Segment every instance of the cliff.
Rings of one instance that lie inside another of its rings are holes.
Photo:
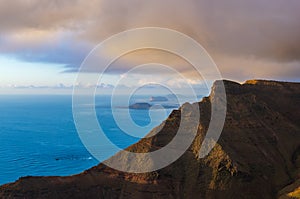
[[[74,176],[64,177],[24,177],[13,183],[0,186],[0,198],[124,198],[168,198],[172,199],[179,198],[268,198],[286,198],[297,192],[300,182],[300,83],[294,83],[258,80],[250,80],[243,84],[228,81],[224,81],[227,97],[227,113],[224,128],[220,138],[211,152],[204,158],[199,158],[199,151],[210,121],[212,93],[217,91],[219,80],[214,84],[211,96],[203,98],[198,104],[200,109],[200,122],[196,137],[187,151],[174,163],[158,171],[141,174],[136,174],[120,172],[101,164]],[[152,137],[142,139],[137,143],[125,150],[136,152],[143,152],[154,151],[164,146],[172,140],[180,124],[180,117],[184,109],[194,105],[186,104],[178,110],[174,110],[164,122],[161,130]],[[130,161],[125,157],[119,157],[115,154],[122,162]],[[186,115],[193,119],[192,108],[191,113]],[[154,128],[152,134],[156,133]]]

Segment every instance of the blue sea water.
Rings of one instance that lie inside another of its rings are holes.
[[[63,176],[79,173],[99,163],[86,149],[79,138],[74,123],[72,113],[72,96],[50,96],[46,95],[36,96],[8,95],[0,97],[0,184],[12,182],[23,176],[43,176],[47,175],[56,176],[58,175]],[[112,114],[113,108],[126,125],[127,117],[126,110],[121,102],[118,107],[112,107],[109,105],[111,100],[109,96],[98,96],[96,99],[96,109],[98,120],[105,133],[110,140],[120,147],[124,148],[136,142],[154,127],[161,123],[172,110],[167,108],[162,114],[161,110],[154,110],[153,118],[150,118],[148,110],[130,110],[130,114],[134,122],[139,125],[144,127],[142,132],[135,132],[137,137],[130,136],[123,132],[115,123]],[[103,146],[103,160],[107,159],[116,152],[107,147]]]

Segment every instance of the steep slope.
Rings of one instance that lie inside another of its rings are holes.
[[[227,114],[224,128],[221,136],[214,148],[205,158],[199,158],[199,151],[210,121],[211,102],[221,81],[215,82],[210,96],[198,103],[201,115],[200,123],[196,137],[189,149],[177,161],[163,169],[154,172],[142,174],[123,173],[110,168],[102,164],[92,168],[80,174],[68,177],[24,177],[13,183],[0,186],[0,198],[145,198],[267,198],[288,197],[288,194],[297,188],[297,180],[300,176],[300,84],[283,82],[256,80],[251,80],[241,85],[234,82],[224,81],[227,95]],[[127,151],[142,152],[154,151],[164,146],[172,140],[180,124],[181,113],[193,120],[193,105],[185,104],[178,110],[174,110],[163,124],[162,130],[152,137],[142,139],[137,143],[129,147]],[[115,154],[120,161],[128,164],[128,158]],[[156,133],[156,128],[150,134]],[[187,109],[191,112],[183,112]]]

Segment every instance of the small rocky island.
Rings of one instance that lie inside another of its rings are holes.
[[[139,109],[143,110],[147,109],[146,110],[151,108],[156,109],[160,109],[164,108],[166,109],[177,108],[180,106],[177,104],[151,104],[144,102],[140,102],[142,103],[135,103],[129,106],[129,109]]]
[[[130,109],[150,109],[152,105],[148,103],[144,102],[140,103],[135,103],[129,106]]]

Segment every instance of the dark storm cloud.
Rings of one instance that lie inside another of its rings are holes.
[[[242,76],[248,77],[269,76],[289,78],[299,73],[300,67],[299,63],[300,59],[300,1],[296,0],[201,0],[189,0],[185,1],[177,0],[154,0],[150,1],[142,0],[115,0],[85,1],[81,0],[71,1],[61,1],[33,0],[25,1],[17,0],[15,1],[0,1],[0,42],[2,41],[0,48],[1,53],[15,54],[25,60],[31,61],[60,62],[71,66],[67,70],[76,71],[87,51],[100,41],[115,33],[132,28],[148,26],[156,26],[174,29],[184,33],[192,37],[202,44],[212,56],[217,63],[222,73],[238,80]],[[38,30],[51,32],[55,35],[59,32],[72,32],[74,37],[60,36],[60,42],[53,44],[41,41],[37,42],[30,42],[26,36],[22,37],[22,33],[27,31]],[[121,63],[115,70],[116,73],[123,71]],[[6,36],[12,34],[21,34],[20,38]],[[15,49],[9,50],[11,44],[15,45]],[[64,44],[63,39],[69,40]],[[5,36],[7,40],[3,43]]]

